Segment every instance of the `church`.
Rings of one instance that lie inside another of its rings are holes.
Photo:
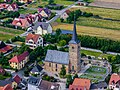
[[[77,37],[76,26],[76,22],[74,19],[74,23],[73,32],[72,38],[69,42],[69,52],[65,52],[54,50],[48,50],[45,58],[44,65],[44,69],[47,71],[51,72],[55,72],[60,73],[62,66],[63,64],[66,68],[66,72],[69,73],[76,73],[80,71],[81,69],[81,58],[80,51],[81,45],[80,47],[80,42]]]

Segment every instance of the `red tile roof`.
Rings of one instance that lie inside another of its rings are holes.
[[[72,85],[69,86],[69,90],[77,90],[75,89],[81,90],[85,90],[86,87],[86,90],[89,90],[90,88],[91,83],[89,79],[87,79],[75,78],[75,79]]]
[[[114,73],[113,75],[112,73],[109,83],[110,86],[112,83],[112,82],[117,83],[120,79],[120,75]]]
[[[10,4],[2,3],[0,5],[0,9],[6,9],[9,5]]]
[[[12,49],[12,47],[8,45],[0,49],[0,52],[5,53],[10,50]]]
[[[12,23],[12,25],[23,27],[27,27],[30,23],[28,19],[26,18],[15,18]]]
[[[64,11],[69,15],[71,11],[69,10]]]
[[[9,60],[9,62],[12,62],[19,63],[24,60],[25,60],[25,58],[30,54],[28,53],[30,52],[26,51],[20,55],[16,56]]]
[[[26,38],[26,42],[30,40],[31,39],[36,43],[38,40],[40,36],[41,35],[35,34],[28,34]]]
[[[17,75],[16,74],[13,78],[13,79],[18,85],[21,81],[21,78]]]
[[[12,3],[11,6],[14,10],[15,9],[19,7],[18,6],[16,3]],[[9,4],[9,6],[10,6],[10,5]]]
[[[1,87],[0,86],[0,90],[13,90],[11,85],[9,84],[5,85],[7,86]]]

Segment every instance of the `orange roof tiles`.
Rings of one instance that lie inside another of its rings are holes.
[[[77,90],[76,89],[80,90],[84,90],[86,87],[86,90],[89,90],[90,88],[91,83],[89,79],[87,79],[75,78],[75,79],[72,85],[69,86],[69,90],[75,90],[73,89]]]
[[[29,41],[31,39],[35,42],[37,42],[40,36],[41,35],[35,34],[28,34],[26,38],[26,41]]]
[[[16,56],[9,60],[9,62],[12,62],[19,63],[25,59],[29,54],[29,52],[25,51],[27,52],[25,52],[20,55]]]
[[[120,80],[120,75],[114,73],[113,75],[112,73],[109,83],[111,85],[113,81],[115,83]]]
[[[1,87],[0,86],[0,90],[13,90],[11,85],[9,84],[5,85],[7,86]]]

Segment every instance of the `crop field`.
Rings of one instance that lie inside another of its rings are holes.
[[[87,35],[100,37],[108,39],[117,40],[119,40],[120,42],[120,31],[116,30],[108,29],[99,28],[86,26],[81,26],[77,25],[77,33],[81,35]],[[56,30],[58,28],[65,30],[73,30],[73,24],[67,24],[61,23],[63,24],[59,23],[56,23],[58,24],[54,24],[52,25],[54,30]]]
[[[114,9],[101,8],[95,7],[79,7],[75,8],[72,8],[70,9],[71,11],[79,9],[84,12],[87,12],[95,14],[93,15],[98,15],[104,18],[109,18],[116,19],[120,20],[120,10]]]
[[[25,31],[20,30],[12,29],[1,27],[0,28],[0,40],[3,40],[4,41],[14,37],[15,36],[16,36],[23,33]]]

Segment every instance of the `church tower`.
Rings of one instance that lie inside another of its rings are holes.
[[[80,42],[77,38],[76,25],[75,16],[74,18],[74,22],[73,33],[72,38],[69,42],[69,72],[79,72],[81,68],[81,65],[80,62],[81,64],[80,59],[81,61],[80,51],[81,45],[80,47]]]

